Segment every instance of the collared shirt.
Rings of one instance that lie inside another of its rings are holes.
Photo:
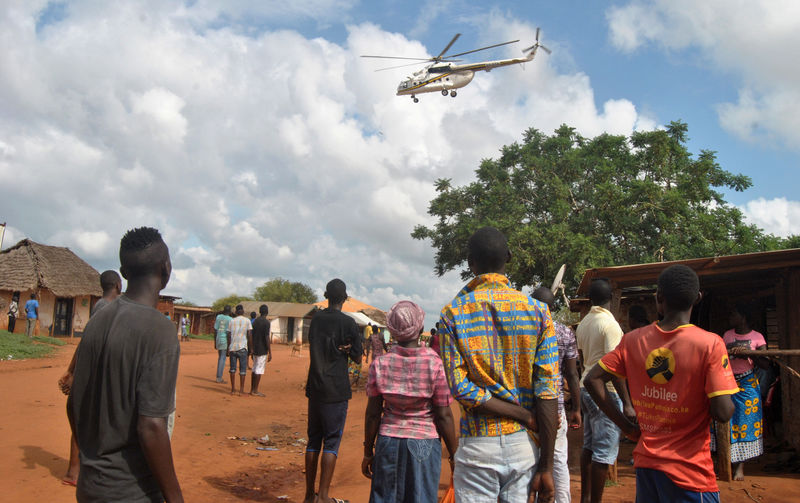
[[[497,436],[525,430],[524,426],[510,419],[488,416],[475,412],[474,408],[494,397],[530,409],[534,408],[534,399],[557,399],[559,373],[557,344],[550,312],[546,305],[510,287],[508,279],[503,274],[490,273],[476,277],[463,288],[451,303],[442,310],[440,322],[440,340],[443,364],[451,392],[461,405],[461,436]]]
[[[379,434],[390,437],[422,439],[434,439],[439,437],[434,421],[433,406],[444,407],[449,406],[452,400],[441,360],[435,352],[428,347],[406,348],[396,345],[388,353],[374,360],[371,364],[366,389],[367,395],[371,397],[383,396],[383,412]]]
[[[561,323],[553,321],[558,347],[560,376],[559,383],[559,395],[558,402],[560,410],[563,410],[564,404],[563,382],[564,362],[565,359],[578,359],[578,354],[576,337],[573,331],[567,326]],[[570,390],[574,393],[579,390]]]
[[[582,351],[585,370],[581,379],[581,386],[583,386],[585,378],[591,368],[606,354],[616,348],[623,336],[623,331],[611,312],[601,306],[592,306],[589,313],[584,317],[577,328],[576,334],[578,347]],[[606,386],[608,391],[616,393],[612,383],[608,382]]]
[[[231,342],[229,350],[230,352],[237,351],[248,348],[248,342],[247,338],[248,332],[252,330],[252,325],[249,318],[240,315],[234,318],[229,325],[229,330],[231,334]]]

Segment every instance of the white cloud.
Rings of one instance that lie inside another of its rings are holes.
[[[737,102],[720,103],[717,109],[721,126],[738,137],[750,141],[768,141],[796,149],[800,142],[800,68],[788,62],[800,59],[800,3],[792,0],[715,0],[700,2],[689,0],[662,0],[646,1],[634,0],[626,5],[609,8],[607,15],[612,43],[621,50],[631,52],[651,43],[668,51],[680,51],[690,48],[698,48],[703,59],[698,63],[714,70],[731,74],[738,81],[739,95]]]
[[[800,235],[800,201],[791,201],[784,198],[777,198],[771,199],[759,198],[748,202],[740,208],[744,215],[747,222],[755,225],[769,233],[782,237],[787,237],[791,235]]]
[[[531,125],[549,133],[565,121],[587,136],[607,131],[624,135],[653,122],[622,97],[596,105],[590,80],[584,73],[559,74],[543,52],[524,69],[513,67],[480,74],[455,100],[435,94],[423,95],[419,104],[393,95],[403,72],[374,72],[375,63],[358,57],[362,54],[426,54],[425,46],[367,23],[349,26],[346,42],[340,45],[320,38],[308,39],[291,30],[253,30],[219,20],[246,18],[251,7],[262,17],[311,16],[320,23],[345,18],[351,2],[263,3],[227,3],[223,11],[211,2],[106,3],[87,0],[69,3],[67,16],[36,33],[37,6],[22,1],[0,8],[0,156],[0,196],[16,237],[25,234],[42,243],[73,246],[99,269],[116,267],[117,241],[127,229],[147,224],[159,228],[170,246],[176,267],[167,292],[202,304],[234,292],[248,294],[268,278],[277,276],[305,282],[320,292],[330,277],[344,278],[352,295],[384,309],[403,296],[418,301],[429,312],[429,323],[462,285],[457,272],[438,279],[434,274],[431,244],[409,238],[415,224],[432,222],[427,212],[435,178],[449,177],[459,184],[471,179],[480,159],[495,156],[501,146],[518,140]],[[494,42],[512,37],[532,42],[536,28],[496,12],[476,23],[483,38]],[[542,40],[555,51],[559,42]],[[518,57],[520,46],[506,52]]]

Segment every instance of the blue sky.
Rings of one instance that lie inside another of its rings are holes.
[[[408,237],[415,224],[431,223],[426,212],[436,178],[447,177],[466,184],[480,161],[534,126],[548,133],[565,122],[589,137],[605,132],[625,134],[682,119],[689,124],[690,151],[715,150],[722,168],[752,177],[754,186],[744,193],[726,193],[728,201],[742,209],[749,221],[779,236],[800,233],[800,202],[796,172],[800,139],[800,71],[785,63],[800,57],[800,5],[789,1],[668,0],[599,2],[468,2],[459,0],[366,2],[357,0],[134,2],[11,0],[0,7],[0,168],[1,219],[9,222],[4,248],[26,236],[46,244],[69,246],[98,269],[115,268],[117,243],[126,229],[147,224],[163,230],[176,268],[166,292],[203,304],[230,293],[247,294],[271,276],[306,282],[319,293],[332,276],[345,278],[351,295],[384,309],[404,297],[421,303],[431,318],[461,286],[457,273],[435,277],[431,246]],[[518,56],[531,43],[537,25],[552,55],[541,53],[529,64],[482,73],[454,99],[428,94],[417,104],[393,94],[406,69],[375,73],[382,63],[358,57],[363,53],[408,56],[436,55],[456,32],[462,34],[451,53],[518,38],[521,43],[465,57],[471,61]]]

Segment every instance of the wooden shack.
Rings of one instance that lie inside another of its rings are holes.
[[[570,300],[570,309],[583,315],[589,310],[588,289],[593,278],[607,278],[614,289],[612,311],[626,331],[629,306],[637,304],[645,308],[651,322],[657,319],[654,295],[658,276],[666,267],[675,264],[683,264],[691,268],[698,274],[703,298],[692,314],[692,322],[704,329],[720,334],[730,328],[728,321],[731,306],[738,301],[752,302],[759,314],[752,328],[764,334],[767,339],[769,349],[800,349],[800,248],[776,251],[666,262],[587,269],[577,291],[577,298]],[[782,368],[781,374],[782,398],[783,436],[793,447],[800,449],[800,381]],[[800,369],[800,356],[784,356],[783,361],[795,369]]]
[[[20,316],[16,324],[15,332],[24,333],[26,328],[24,306],[32,293],[36,293],[39,303],[39,317],[36,331],[37,335],[69,336],[82,332],[89,319],[90,309],[102,295],[98,272],[68,248],[45,245],[26,239],[0,253],[0,308],[3,314],[0,318],[0,328],[6,329],[8,325],[6,313],[14,291],[20,292]]]

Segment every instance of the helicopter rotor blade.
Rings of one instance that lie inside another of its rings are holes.
[[[439,54],[439,55],[432,59],[437,61],[441,60],[443,56],[450,48],[456,41],[461,35],[460,33],[457,33],[453,38],[447,45]]]
[[[473,50],[451,55],[445,56],[445,58],[452,58],[481,51],[510,44],[515,43],[520,41],[518,40],[513,40],[507,42],[496,44],[478,49]]]
[[[552,54],[552,51],[548,48],[542,45],[540,45],[538,46],[548,54]]]
[[[426,61],[423,61],[412,63],[400,65],[382,68],[374,71],[377,72],[394,69],[407,67],[412,66],[421,65],[427,63],[428,63],[427,59]]]
[[[535,39],[538,44],[540,32],[540,27],[537,27],[536,32]]]
[[[359,57],[366,58],[392,59],[409,60],[423,61],[428,62],[433,60],[430,58],[421,58],[399,57],[389,56],[369,55],[362,55]]]

